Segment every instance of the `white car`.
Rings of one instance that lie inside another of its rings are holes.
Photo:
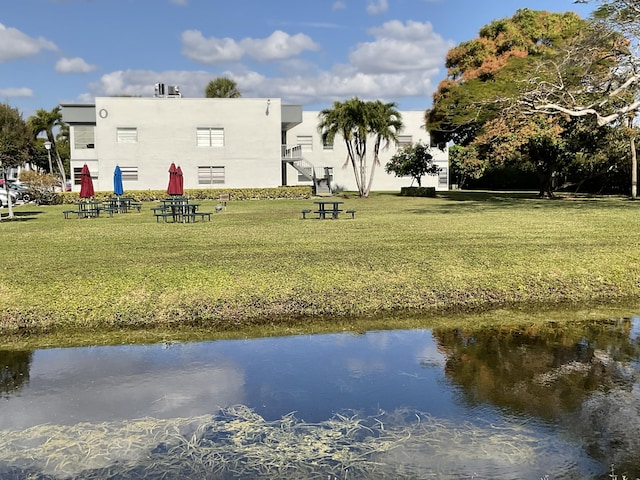
[[[8,206],[7,192],[3,185],[0,188],[0,206],[3,207],[8,207]],[[17,201],[18,194],[14,191],[10,191],[11,198],[12,202],[12,205],[15,205]]]

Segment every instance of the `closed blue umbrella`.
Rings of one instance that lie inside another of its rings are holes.
[[[121,170],[119,166],[116,166],[114,172],[114,177],[113,181],[114,183],[114,187],[113,191],[116,196],[121,196],[124,192],[122,178],[122,174]]]

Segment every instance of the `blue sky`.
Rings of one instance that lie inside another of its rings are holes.
[[[587,18],[594,5],[575,4],[569,0],[203,0],[5,0],[0,16],[0,100],[18,108],[26,119],[40,108],[49,110],[61,103],[91,103],[96,96],[121,95],[153,96],[155,82],[179,86],[184,97],[203,97],[206,84],[219,76],[228,76],[236,81],[243,96],[282,98],[284,103],[302,104],[308,110],[324,108],[334,101],[354,97],[395,101],[402,110],[425,109],[431,105],[431,95],[445,75],[444,60],[447,50],[459,43],[476,37],[479,29],[493,20],[511,16],[520,8],[563,12],[572,10]]]

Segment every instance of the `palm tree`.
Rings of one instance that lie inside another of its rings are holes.
[[[367,196],[371,188],[374,175],[375,167],[380,164],[379,155],[380,148],[387,149],[391,142],[397,144],[399,131],[404,127],[400,113],[397,109],[397,104],[393,102],[387,103],[383,103],[379,100],[368,104],[371,111],[370,118],[369,133],[375,137],[374,148],[374,157],[368,186],[367,187]]]
[[[64,125],[62,121],[62,116],[59,105],[50,111],[42,109],[37,110],[35,115],[30,117],[28,122],[36,139],[40,133],[45,132],[48,140],[51,144],[52,148],[51,149],[55,157],[62,182],[62,189],[66,184],[66,175],[63,164],[57,146],[55,137],[52,130],[56,127]],[[52,174],[54,172],[48,172]]]
[[[226,77],[219,77],[214,80],[210,81],[206,87],[205,92],[206,98],[240,98],[241,94],[235,81]]]
[[[387,148],[391,141],[397,142],[397,134],[403,126],[400,113],[396,109],[396,103],[364,102],[356,97],[343,102],[334,102],[333,108],[322,110],[319,115],[320,121],[318,127],[324,143],[333,143],[336,135],[342,135],[347,149],[347,158],[344,165],[351,164],[354,172],[357,187],[361,197],[367,197],[371,189],[376,166],[379,162],[379,154],[380,148]],[[370,174],[367,182],[367,145],[369,137],[373,138],[374,157]]]

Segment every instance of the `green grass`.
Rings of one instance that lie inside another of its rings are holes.
[[[317,330],[365,326],[414,325],[418,318],[450,318],[455,314],[503,309],[534,311],[541,308],[635,302],[640,296],[640,203],[621,198],[569,198],[543,201],[528,193],[449,192],[434,198],[415,198],[379,193],[365,199],[346,194],[344,209],[356,208],[356,219],[301,220],[300,209],[312,207],[312,200],[232,201],[226,212],[212,215],[212,221],[187,224],[157,224],[149,208],[156,203],[145,203],[141,212],[94,219],[63,219],[64,206],[17,206],[18,221],[0,221],[1,266],[0,291],[0,331],[5,345],[36,336],[40,342],[59,343],[88,333],[93,342],[107,331],[111,342],[137,335],[148,338],[208,336],[222,332],[231,335],[256,327],[266,334],[288,330]],[[202,202],[201,211],[213,211],[214,202]]]

